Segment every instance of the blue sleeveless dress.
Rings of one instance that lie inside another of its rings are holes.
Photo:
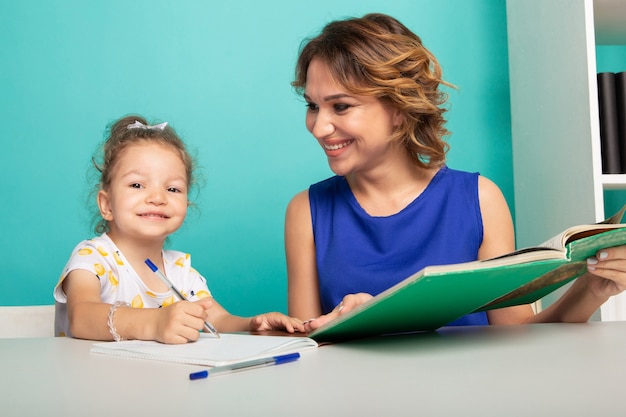
[[[310,186],[309,193],[322,310],[324,314],[330,312],[347,294],[361,292],[376,295],[406,278],[426,266],[458,263],[476,260],[483,236],[483,227],[478,198],[478,174],[454,170],[444,166],[438,172],[424,191],[419,196],[400,212],[387,217],[373,217],[366,213],[357,201],[343,176],[335,176]],[[448,325],[488,325],[486,313],[480,312],[467,315]]]

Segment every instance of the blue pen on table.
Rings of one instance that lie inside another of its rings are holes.
[[[239,363],[228,365],[214,367],[210,369],[192,373],[188,376],[190,380],[194,380],[206,378],[209,376],[230,373],[245,370],[274,365],[278,365],[298,360],[301,357],[299,352],[284,355],[251,360]]]
[[[146,259],[145,262],[150,269],[175,293],[180,300],[188,300],[158,268],[150,259]],[[205,320],[204,326],[208,331],[218,338],[220,338],[219,334],[213,325],[209,322]]]

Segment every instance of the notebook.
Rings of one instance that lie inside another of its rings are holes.
[[[131,340],[127,341],[94,343],[90,351],[94,353],[129,357],[207,366],[219,366],[233,364],[254,359],[299,352],[315,348],[319,345],[312,339],[302,336],[283,336],[257,335],[230,333],[221,333],[221,338],[216,338],[207,334],[201,334],[200,338],[195,342],[177,345],[164,344],[152,341]]]

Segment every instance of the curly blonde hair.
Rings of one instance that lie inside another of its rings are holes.
[[[455,87],[442,80],[442,70],[433,54],[423,46],[421,39],[396,19],[385,14],[368,14],[360,18],[334,21],[326,25],[317,37],[305,41],[300,51],[296,66],[295,79],[291,84],[299,94],[304,94],[308,67],[313,59],[319,59],[327,66],[334,81],[351,94],[376,97],[384,104],[404,115],[403,122],[388,139],[403,142],[417,166],[425,168],[440,167],[445,163],[445,156],[449,147],[443,138],[451,133],[444,127],[446,121],[443,114],[448,110],[442,106],[447,101],[448,95],[439,89],[440,85]]]

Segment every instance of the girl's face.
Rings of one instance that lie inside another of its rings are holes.
[[[304,97],[308,104],[306,119],[306,127],[318,141],[327,156],[330,168],[337,176],[370,171],[382,165],[391,163],[391,159],[406,153],[399,145],[390,143],[388,139],[394,128],[401,123],[402,117],[399,113],[391,110],[384,106],[376,97],[352,95],[334,82],[325,64],[317,59],[313,59],[308,67],[305,92]]]
[[[188,205],[188,180],[184,164],[176,150],[166,145],[147,142],[141,142],[126,147],[114,166],[109,189],[99,191],[98,196],[98,204],[103,218],[109,222],[109,233],[113,239],[154,240],[163,240],[181,226],[185,218]]]

